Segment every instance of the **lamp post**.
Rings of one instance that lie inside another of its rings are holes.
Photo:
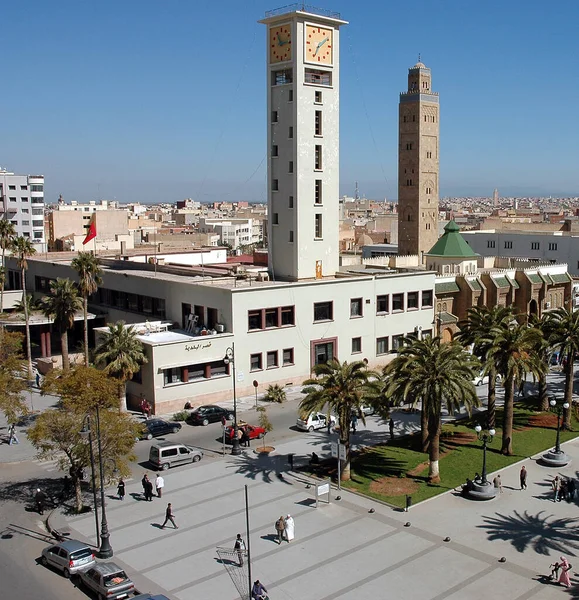
[[[98,447],[99,463],[100,494],[101,496],[101,530],[100,535],[101,541],[97,557],[105,559],[113,557],[113,550],[110,544],[110,537],[106,515],[104,488],[104,476],[102,452],[100,425],[100,417],[99,408],[97,404],[96,409],[96,434]],[[92,434],[90,426],[90,415],[87,415],[83,427],[82,435],[87,435],[91,446],[91,463],[93,482],[93,491],[94,489],[94,475],[95,471],[94,456],[92,452]],[[95,512],[97,511],[96,500],[96,493],[95,496]]]
[[[97,544],[98,543],[100,527],[99,527],[98,508],[95,475],[95,464],[92,434],[90,426],[90,414],[87,414],[84,420],[82,429],[80,433],[83,438],[88,438],[91,466],[91,476],[94,508],[96,535]]]
[[[496,433],[494,429],[492,429],[483,432],[482,427],[478,424],[475,428],[478,438],[483,444],[483,458],[481,478],[481,485],[488,485],[486,465],[486,455],[487,445],[491,443],[494,435]]]
[[[562,454],[560,446],[560,439],[561,417],[563,411],[569,409],[569,403],[565,402],[561,406],[557,406],[556,399],[552,398],[549,403],[552,409],[557,415],[557,424],[556,445],[554,451],[555,454]]]
[[[234,424],[231,455],[241,455],[241,449],[238,437],[237,407],[236,386],[235,350],[233,342],[231,346],[227,348],[225,356],[223,360],[226,365],[231,364],[232,366],[233,388],[233,395],[234,407],[233,411],[234,417]]]

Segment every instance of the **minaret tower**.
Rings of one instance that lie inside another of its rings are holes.
[[[345,23],[339,14],[307,7],[309,9],[285,11],[281,9],[268,12],[262,21],[267,27],[267,46],[268,214],[268,246],[270,274],[273,279],[293,281],[333,276],[339,266],[339,27]]]
[[[439,95],[431,90],[431,72],[418,58],[419,62],[409,69],[408,78],[408,91],[400,93],[399,115],[398,227],[399,255],[418,255],[422,262],[423,254],[431,249],[438,239],[439,158]]]

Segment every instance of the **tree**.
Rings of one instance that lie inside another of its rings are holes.
[[[66,372],[53,371],[43,381],[43,392],[58,395],[62,399],[59,407],[45,411],[39,415],[34,424],[28,431],[28,437],[39,452],[40,459],[58,458],[59,468],[70,475],[75,491],[77,511],[81,511],[83,506],[81,485],[83,471],[90,469],[90,449],[87,442],[81,434],[87,415],[91,417],[91,429],[93,433],[93,445],[96,453],[95,461],[98,465],[98,447],[96,443],[96,414],[98,406],[103,464],[105,478],[108,482],[115,474],[126,478],[130,473],[129,462],[135,460],[132,450],[140,431],[140,426],[127,413],[119,414],[118,383],[104,372],[90,367],[78,366]]]
[[[515,310],[511,307],[494,306],[492,307],[483,306],[468,308],[466,320],[459,323],[460,332],[456,338],[466,347],[472,346],[472,353],[478,357],[482,364],[483,375],[488,375],[487,422],[488,429],[495,429],[496,419],[496,392],[497,370],[493,361],[487,359],[487,351],[493,344],[491,333],[504,324],[512,323],[515,319]]]
[[[502,432],[502,444],[501,453],[508,455],[513,455],[513,448],[512,441],[515,385],[519,385],[526,373],[530,373],[537,377],[547,368],[534,351],[542,334],[541,331],[526,324],[519,324],[516,320],[509,323],[503,323],[492,328],[489,333],[492,344],[487,351],[486,358],[495,365],[497,372],[502,376],[504,388],[504,402]]]
[[[270,402],[283,403],[287,398],[286,392],[284,388],[278,384],[273,384],[268,386],[266,393],[263,399]]]
[[[79,279],[78,288],[82,297],[83,301],[84,331],[84,348],[85,366],[89,365],[88,338],[88,299],[91,295],[95,294],[102,282],[101,276],[102,272],[98,259],[92,252],[79,252],[77,257],[72,260],[71,267],[78,273]]]
[[[147,360],[142,343],[137,339],[137,335],[133,326],[127,326],[123,320],[116,323],[108,325],[108,329],[95,351],[95,365],[102,367],[106,373],[114,377],[123,383],[120,393],[121,408],[126,411],[126,384]]]
[[[55,327],[59,333],[61,342],[62,360],[62,366],[64,371],[68,371],[69,367],[68,338],[68,330],[73,327],[76,314],[82,309],[82,303],[75,285],[70,279],[58,278],[50,282],[50,295],[42,298],[42,308],[43,312],[48,318],[52,318]]]
[[[552,350],[552,346],[550,341],[553,333],[554,321],[549,317],[550,313],[544,313],[540,318],[535,315],[531,315],[530,322],[531,326],[539,330],[543,335],[537,336],[533,350],[538,359],[546,365],[548,365],[551,357]],[[538,376],[538,388],[539,410],[544,411],[549,410],[549,400],[547,392],[547,369],[541,370]]]
[[[306,387],[302,390],[306,395],[300,403],[300,411],[304,416],[314,411],[322,411],[327,410],[328,416],[332,412],[336,414],[338,418],[340,441],[346,448],[346,460],[342,463],[341,480],[350,480],[350,425],[352,412],[360,413],[360,408],[363,403],[364,393],[368,390],[370,377],[376,374],[368,370],[365,362],[359,361],[340,363],[338,359],[334,358],[327,362],[315,365],[312,370],[314,377],[303,382]],[[361,417],[365,423],[363,413]]]
[[[0,220],[0,248],[2,251],[2,269],[4,276],[0,282],[0,312],[3,312],[4,308],[3,302],[5,285],[5,275],[6,271],[5,256],[6,250],[12,249],[13,242],[16,235],[15,227],[12,222],[4,218]]]
[[[26,271],[28,267],[27,259],[34,255],[36,251],[31,242],[27,237],[19,236],[15,238],[11,247],[17,258],[17,265],[21,272],[21,282],[23,299],[27,297],[26,290]],[[32,360],[29,317],[28,302],[24,301],[23,305],[25,320],[26,344],[28,367],[28,379],[32,380],[33,375],[32,366]]]
[[[0,409],[5,415],[8,423],[14,423],[29,412],[22,393],[26,387],[26,382],[23,376],[26,368],[22,353],[23,335],[16,332],[10,332],[0,327]]]
[[[564,402],[569,403],[569,409],[565,410],[564,415],[564,428],[570,429],[571,425],[571,420],[573,393],[574,367],[575,357],[579,350],[579,312],[569,309],[562,307],[548,313],[549,333],[550,341],[555,349],[559,350],[563,362],[565,375],[565,387]]]
[[[266,434],[273,430],[273,426],[271,422],[268,417],[266,408],[263,406],[257,406],[257,410],[259,413],[258,422],[260,427],[264,429]],[[265,434],[263,437],[263,446],[265,450]]]
[[[480,404],[472,380],[480,370],[480,362],[469,353],[465,352],[458,342],[441,343],[440,337],[428,337],[419,340],[411,338],[399,349],[397,355],[385,370],[388,382],[387,395],[397,404],[402,404],[410,400],[414,406],[421,402],[423,412],[426,416],[428,439],[429,467],[429,480],[434,483],[440,482],[439,461],[439,453],[442,409],[445,405],[450,415],[463,406],[469,411]]]

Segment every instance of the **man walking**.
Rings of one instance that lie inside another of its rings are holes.
[[[527,471],[525,466],[524,465],[521,467],[520,474],[520,490],[527,489]]]
[[[164,529],[168,521],[171,521],[172,524],[175,529],[179,529],[175,522],[174,518],[174,514],[172,512],[172,507],[171,503],[168,503],[166,511],[166,517],[161,528],[162,529]]]
[[[282,543],[284,535],[285,529],[285,523],[283,515],[275,522],[275,527],[278,539],[278,546]]]
[[[160,499],[162,496],[162,492],[164,485],[164,479],[159,473],[156,477],[155,484],[157,495]]]
[[[553,501],[556,502],[561,499],[559,497],[561,487],[560,480],[559,476],[558,475],[553,479],[552,483],[552,487],[554,494]]]
[[[237,551],[239,563],[239,567],[243,566],[243,559],[246,548],[245,544],[240,534],[238,532],[234,545],[234,550]]]
[[[357,426],[358,418],[357,414],[354,411],[351,416],[351,426],[353,434],[356,434],[356,430]]]
[[[498,493],[503,493],[502,486],[502,484],[500,474],[497,474],[493,480],[494,489],[495,488],[500,492]]]
[[[394,438],[394,422],[392,418],[391,417],[389,421],[389,425],[390,439],[393,440]]]

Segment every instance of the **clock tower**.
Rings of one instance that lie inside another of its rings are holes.
[[[398,255],[418,255],[421,263],[424,254],[432,248],[438,239],[439,158],[439,97],[431,88],[431,71],[421,61],[408,70],[408,91],[400,93],[399,115],[398,221]]]
[[[288,10],[284,8],[268,12],[260,23],[266,24],[267,86],[267,117],[268,255],[271,279],[291,281],[317,279],[334,275],[339,266],[339,27],[345,23],[337,13],[307,7],[307,10]]]

